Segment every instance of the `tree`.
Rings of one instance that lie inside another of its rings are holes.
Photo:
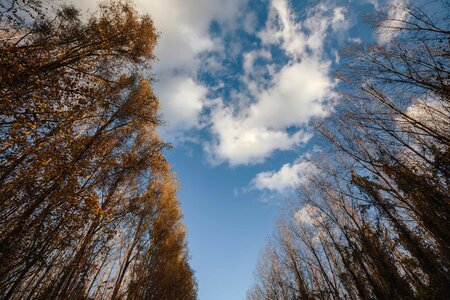
[[[343,58],[348,64],[339,72],[341,100],[334,114],[314,124],[322,136],[328,157],[321,156],[315,161],[318,172],[310,176],[300,189],[300,199],[294,201],[283,220],[284,226],[278,229],[273,248],[278,257],[295,259],[281,259],[277,272],[299,274],[301,285],[293,283],[293,275],[276,280],[271,274],[275,271],[273,265],[259,269],[257,282],[248,298],[257,299],[440,299],[449,298],[448,286],[450,282],[449,174],[450,108],[449,103],[450,57],[448,47],[450,43],[449,17],[445,2],[433,13],[412,5],[389,7],[399,14],[385,13],[369,16],[368,20],[374,24],[380,34],[388,35],[391,40],[369,45],[353,45],[343,50]],[[287,287],[289,297],[280,296],[274,297],[264,292],[272,284]],[[394,20],[391,15],[404,16]]]
[[[13,0],[1,6],[0,77],[0,209],[1,236],[0,259],[0,293],[4,299],[41,298],[136,298],[129,287],[147,291],[146,298],[156,297],[148,284],[160,280],[157,288],[164,289],[179,285],[179,293],[166,299],[194,299],[196,294],[195,282],[190,268],[176,195],[176,183],[161,150],[168,147],[157,134],[159,102],[152,90],[152,77],[148,76],[158,35],[149,16],[139,16],[130,3],[121,1],[101,2],[98,11],[85,22],[81,20],[80,11],[71,5],[52,10],[33,0]],[[143,277],[147,280],[134,280],[149,272],[143,266],[144,257],[164,260],[177,256],[177,263]],[[165,239],[172,244],[169,248],[159,248],[154,244],[163,230]],[[161,223],[160,218],[169,214],[172,218]],[[178,277],[168,276],[175,272]]]

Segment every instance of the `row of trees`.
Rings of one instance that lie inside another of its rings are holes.
[[[256,274],[256,283],[248,293],[249,299],[450,299],[450,102],[450,52],[449,3],[436,1],[428,5],[433,14],[410,5],[390,7],[391,13],[369,17],[381,34],[390,36],[390,42],[368,45],[355,45],[343,51],[348,66],[338,74],[341,81],[341,100],[334,114],[326,120],[317,123],[317,130],[322,134],[327,155],[318,154],[316,170],[300,188],[299,199],[289,202],[286,215],[280,219],[277,233],[262,255]],[[398,19],[388,18],[394,15],[403,17]]]
[[[38,0],[8,0],[0,2],[0,284],[0,298],[8,299],[196,299],[196,284],[188,260],[185,233],[177,198],[177,183],[162,152],[167,146],[157,134],[159,103],[152,90],[152,77],[149,72],[157,35],[150,16],[139,16],[129,2],[117,1],[101,2],[97,13],[87,17],[74,7],[66,5],[55,10]]]

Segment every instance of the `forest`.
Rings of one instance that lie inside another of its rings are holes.
[[[346,65],[336,76],[341,80],[339,90],[341,102],[338,109],[328,118],[316,121],[314,125],[322,137],[323,152],[313,159],[316,169],[298,189],[298,198],[288,202],[285,215],[280,218],[275,235],[261,256],[254,286],[248,293],[248,299],[446,299],[450,296],[450,195],[449,191],[450,175],[450,55],[449,6],[442,1],[441,12],[432,15],[412,5],[399,8],[409,17],[404,20],[390,19],[384,14],[367,16],[367,21],[379,30],[389,30],[396,35],[389,44],[352,45],[341,50]]]
[[[0,49],[1,81],[0,132],[1,139],[0,154],[0,224],[0,296],[6,299],[196,299],[196,284],[188,262],[189,256],[177,196],[177,181],[162,153],[167,146],[157,133],[159,103],[153,92],[152,79],[147,73],[153,59],[153,50],[158,38],[152,20],[147,16],[138,14],[132,5],[126,2],[103,2],[98,11],[83,23],[79,10],[72,6],[63,6],[53,13],[38,0],[12,1],[2,16],[2,39]]]
[[[129,299],[186,300],[198,298],[197,278],[191,264],[186,230],[178,196],[179,182],[165,155],[173,147],[162,139],[157,129],[162,125],[160,102],[154,91],[155,79],[152,71],[159,34],[150,15],[140,14],[132,2],[124,1],[103,1],[88,17],[73,5],[48,6],[47,2],[36,0],[0,0],[0,299]],[[339,50],[344,65],[336,72],[338,100],[331,115],[310,121],[323,149],[310,158],[315,170],[297,187],[296,197],[286,200],[274,232],[260,256],[253,284],[247,292],[247,300],[309,299],[450,299],[450,3],[441,0],[439,9],[428,11],[410,4],[400,7],[404,18],[394,19],[381,12],[367,15],[364,21],[378,31],[388,31],[392,37],[389,43],[352,43]]]

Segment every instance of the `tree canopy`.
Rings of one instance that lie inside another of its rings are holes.
[[[150,16],[138,14],[131,3],[124,1],[100,2],[98,10],[86,18],[75,6],[48,7],[38,0],[11,0],[0,3],[0,240],[0,296],[6,299],[196,299],[196,285],[191,268],[185,238],[186,233],[178,203],[176,179],[162,152],[168,146],[158,135],[156,128],[160,125],[158,100],[153,91],[153,78],[150,72],[158,36]]]

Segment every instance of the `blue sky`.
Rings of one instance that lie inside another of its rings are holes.
[[[362,14],[382,8],[382,0],[328,0],[324,1],[302,0],[136,0],[138,11],[151,15],[161,35],[156,51],[157,60],[152,71],[158,80],[154,87],[160,101],[165,127],[160,129],[162,136],[174,146],[166,154],[181,184],[179,195],[187,227],[192,266],[198,279],[200,300],[226,300],[243,299],[252,282],[258,256],[272,233],[277,215],[285,197],[294,197],[293,188],[315,167],[307,160],[311,153],[319,151],[314,133],[308,124],[312,119],[325,117],[334,109],[336,81],[333,74],[342,64],[337,50],[343,45],[376,39],[389,42],[389,31],[376,36],[362,21]],[[81,0],[74,4],[91,9],[96,5],[94,0]],[[388,0],[390,4],[401,5],[402,0]]]

